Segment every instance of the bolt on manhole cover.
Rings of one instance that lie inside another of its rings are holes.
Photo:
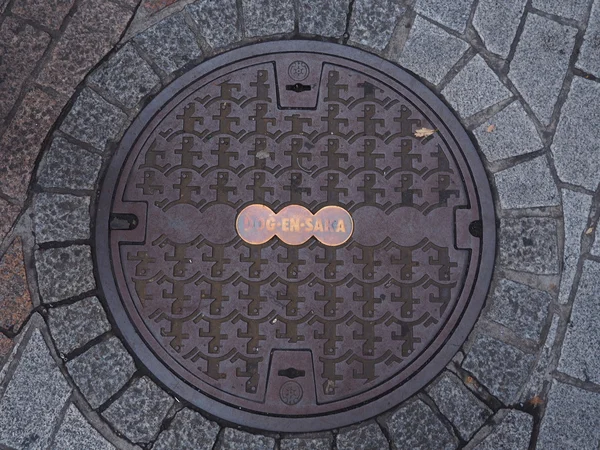
[[[445,105],[420,82],[394,65],[359,50],[326,43],[293,41],[247,46],[207,61],[175,81],[144,109],[125,136],[106,174],[97,211],[96,250],[101,284],[116,323],[135,354],[171,391],[217,417],[255,428],[284,431],[309,431],[343,426],[379,414],[415,393],[441,371],[463,342],[479,314],[489,286],[494,257],[495,223],[491,194],[481,161],[463,128]],[[425,127],[436,131],[430,139],[415,138],[415,130]]]

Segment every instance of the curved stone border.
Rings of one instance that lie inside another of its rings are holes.
[[[34,195],[34,228],[38,247],[35,256],[40,295],[47,311],[52,338],[72,380],[91,407],[117,432],[132,442],[168,449],[194,442],[200,448],[242,448],[295,448],[330,448],[334,438],[338,448],[386,448],[451,448],[468,443],[468,448],[528,448],[534,422],[545,414],[539,437],[540,442],[566,442],[574,432],[563,428],[576,405],[564,399],[574,396],[590,406],[585,420],[592,425],[599,371],[588,368],[582,338],[600,340],[598,333],[589,329],[593,295],[600,287],[600,247],[592,244],[589,212],[600,175],[597,161],[591,172],[593,141],[599,137],[586,118],[598,116],[599,84],[579,77],[568,56],[581,45],[590,8],[573,20],[551,14],[568,14],[560,9],[538,12],[516,0],[499,18],[488,1],[480,0],[471,21],[471,0],[417,2],[414,9],[397,8],[391,0],[356,0],[347,23],[348,0],[315,0],[295,9],[292,0],[283,0],[276,6],[266,0],[243,0],[241,13],[234,0],[220,1],[218,7],[208,0],[199,0],[134,37],[91,75],[55,134],[38,170],[37,186],[45,192]],[[454,108],[479,145],[495,188],[500,235],[495,279],[485,309],[467,343],[443,373],[421,393],[375,421],[316,436],[287,437],[251,433],[215,423],[177,401],[157,386],[131,357],[107,322],[93,275],[90,241],[90,211],[94,211],[94,184],[128,124],[143,105],[175,75],[215,53],[259,39],[296,36],[295,28],[301,33],[339,39],[374,52],[419,74]],[[580,65],[593,66],[593,57],[582,52]],[[580,436],[583,446],[598,436]],[[576,141],[579,154],[565,149]],[[565,328],[575,301],[571,328]],[[507,22],[513,31],[512,36],[502,28]],[[562,341],[568,351],[560,354]],[[578,290],[571,286],[581,278]],[[512,61],[508,72],[507,54]]]

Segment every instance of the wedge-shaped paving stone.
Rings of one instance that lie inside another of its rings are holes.
[[[275,447],[275,439],[266,436],[249,433],[231,428],[226,428],[215,450],[273,450]]]
[[[586,13],[591,0],[533,0],[531,5],[535,8],[550,14],[561,16],[565,18],[581,21],[585,18]]]
[[[22,240],[19,238],[14,238],[6,252],[0,258],[0,328],[12,332],[17,333],[28,317],[33,307],[31,296],[28,285],[23,251]],[[4,339],[4,347],[9,345]]]
[[[110,330],[110,325],[107,319],[104,309],[96,297],[90,297],[70,305],[53,308],[49,309],[48,320],[52,336],[59,351],[65,355],[82,346],[91,340]]]
[[[190,14],[194,21],[197,25],[202,35],[209,45],[214,48],[224,47],[240,39],[241,36],[239,30],[236,0],[220,0],[218,3],[213,0],[199,0],[187,7]]]
[[[500,264],[509,269],[538,274],[555,274],[559,273],[557,230],[557,221],[551,218],[530,217],[518,219],[505,219],[501,221],[500,230]]]
[[[45,154],[38,168],[38,172],[37,183],[46,188],[62,188],[78,190],[90,190],[94,189],[95,185],[102,162],[101,157],[84,149],[79,146],[69,142],[61,137],[55,137],[49,149]]]
[[[35,329],[32,333],[21,357],[17,367],[0,401],[0,444],[13,448],[34,450],[47,448],[53,430],[59,420],[60,413],[72,390],[52,358],[39,330]]]
[[[112,450],[116,448],[111,444],[94,429],[74,405],[70,405],[50,448],[55,449]]]
[[[406,403],[399,409],[388,419],[386,424],[392,443],[393,450],[410,450],[421,449],[452,450],[457,448],[458,444],[458,440],[451,431],[446,428],[446,427],[429,407],[422,400],[416,399]]]
[[[369,423],[371,424],[361,426],[347,430],[342,430],[337,437],[337,450],[351,450],[355,449],[366,450],[380,450],[389,448],[389,445],[380,427],[375,423]]]
[[[74,245],[69,247],[38,250],[36,254],[36,264],[40,294],[43,302],[50,303],[65,299],[95,289],[95,284],[90,247],[83,245]]]
[[[428,392],[435,402],[440,410],[454,425],[464,440],[469,440],[472,436],[492,414],[491,410],[475,397],[454,374],[444,373],[432,386],[428,388]]]
[[[275,2],[268,0],[243,0],[243,12],[245,28],[245,34],[249,37],[254,37],[279,34],[294,32],[294,21],[295,19],[294,8],[292,0],[282,0]]]
[[[580,380],[600,384],[600,360],[597,353],[594,349],[600,348],[600,330],[597,319],[600,314],[600,305],[598,294],[600,290],[600,263],[593,261],[585,261],[575,298],[574,304],[558,366],[558,370]]]
[[[511,93],[500,81],[496,75],[492,70],[480,56],[476,55],[450,82],[442,91],[442,93],[448,101],[457,111],[461,117],[466,118],[497,103],[510,97]]]
[[[480,0],[473,19],[473,25],[481,37],[487,49],[505,58],[507,57],[514,39],[522,16],[524,11],[526,0]]]
[[[92,408],[96,408],[105,402],[127,382],[136,370],[133,360],[118,338],[113,337],[94,346],[73,360],[67,363],[68,372]]]
[[[573,51],[577,29],[534,14],[528,14],[525,26],[512,61],[510,65],[509,77],[541,122],[545,125],[549,124],[568,68],[570,57]]]
[[[396,0],[356,0],[354,4],[350,24],[350,41],[365,46],[381,51],[386,47],[391,37],[399,18],[405,11]]]
[[[332,446],[332,440],[329,438],[295,438],[293,439],[282,439],[280,443],[280,450],[330,450]]]
[[[557,172],[560,179],[565,182],[581,186],[593,191],[597,189],[600,179],[600,160],[599,153],[600,129],[597,125],[600,121],[600,84],[576,76],[573,81],[567,101],[563,107],[552,147]]]
[[[179,13],[165,19],[137,36],[134,40],[139,46],[160,69],[169,74],[181,68],[190,62],[202,56],[202,52],[196,40],[196,37],[185,22],[183,13]]]
[[[516,400],[517,394],[528,378],[535,358],[531,355],[527,354],[515,347],[490,337],[482,335],[476,339],[463,364],[463,368],[472,373],[478,381],[482,383],[490,392],[506,404],[510,404]]]
[[[464,33],[472,6],[474,0],[417,0],[415,7],[416,11],[429,18],[461,33]]]
[[[600,2],[594,2],[586,31],[584,37],[577,63],[577,67],[598,77],[600,77]]]
[[[116,138],[120,131],[127,121],[126,114],[113,105],[109,103],[90,89],[84,89],[75,102],[71,110],[65,119],[61,127],[62,131],[79,140],[87,143],[101,151],[105,149],[107,142]]]
[[[531,436],[533,429],[533,417],[523,412],[515,410],[511,410],[502,421],[487,438],[477,445],[473,450],[527,450],[529,447]]]
[[[555,206],[560,205],[560,198],[559,193],[551,173],[550,169],[546,156],[541,156],[532,160],[517,165],[502,171],[495,174],[495,181],[501,206],[505,209],[511,209]]]
[[[150,93],[153,88],[161,82],[158,76],[154,73],[149,65],[142,59],[132,45],[127,44],[94,72],[89,79],[90,82],[103,89],[113,98],[127,108],[134,108],[143,97]]]
[[[491,118],[485,123],[474,130],[475,136],[482,150],[489,161],[496,161],[537,151],[543,149],[543,144],[538,134],[535,126],[519,102],[517,101],[511,103]]]
[[[547,317],[549,305],[552,299],[548,293],[507,279],[501,279],[495,289],[492,298],[491,306],[485,315],[489,319],[501,324],[510,329],[523,338],[539,341],[542,330]]]
[[[332,37],[341,37],[345,31],[350,0],[313,0],[311,1],[301,1],[298,6],[299,14],[299,30],[301,33]]]
[[[146,443],[154,439],[160,430],[160,426],[175,400],[171,397],[148,378],[144,377],[139,379],[134,383],[114,402],[102,414],[116,429],[130,440],[136,443]]]
[[[34,203],[34,231],[37,243],[41,243],[53,241],[82,240],[90,238],[90,198],[64,194],[58,194],[40,193],[35,196]]]
[[[175,417],[167,429],[160,434],[156,442],[152,447],[152,450],[195,449],[193,450],[212,450],[219,431],[219,426],[215,423],[208,420],[199,414],[189,409],[185,409],[177,413]]]
[[[551,387],[545,412],[541,425],[537,445],[538,450],[573,450],[596,449],[600,440],[600,394],[584,390],[577,387],[555,381]]]
[[[414,72],[437,86],[444,77],[466,51],[470,47],[467,43],[451,35],[439,27],[417,15],[399,61],[400,65]]]
[[[561,190],[563,207],[564,225],[565,241],[563,255],[563,264],[559,295],[559,301],[564,304],[567,303],[571,290],[580,255],[582,234],[585,233],[592,202],[592,196],[586,194],[564,189]]]

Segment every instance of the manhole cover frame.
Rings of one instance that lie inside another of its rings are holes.
[[[377,56],[358,49],[331,43],[295,40],[253,44],[224,53],[202,63],[175,80],[160,92],[140,113],[126,132],[101,180],[101,189],[94,224],[94,254],[100,289],[120,333],[136,358],[140,360],[150,373],[175,394],[202,410],[221,419],[256,429],[295,432],[319,431],[349,425],[382,413],[396,406],[417,392],[432,380],[446,366],[463,344],[478,318],[489,289],[494,267],[496,240],[496,229],[494,205],[490,185],[480,156],[468,135],[452,111],[425,85],[396,65]],[[410,378],[386,394],[355,407],[329,414],[306,417],[286,417],[260,414],[223,403],[201,392],[171,371],[156,355],[136,330],[121,300],[111,262],[109,228],[110,211],[115,191],[130,150],[149,122],[176,96],[200,78],[220,68],[247,58],[290,52],[319,53],[360,63],[401,85],[420,99],[437,119],[442,122],[460,150],[470,172],[479,202],[482,227],[480,262],[469,302],[447,340],[431,358]]]

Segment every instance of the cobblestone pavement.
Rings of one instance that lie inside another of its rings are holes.
[[[600,212],[600,0],[194,0],[6,0],[0,2],[0,448],[19,449],[377,449],[599,449],[600,437],[600,232],[596,233]],[[366,423],[313,435],[264,434],[223,423],[184,403],[161,388],[122,344],[106,310],[94,276],[90,231],[99,178],[124,131],[144,105],[169,82],[194,65],[228,49],[259,41],[296,38],[320,39],[362,48],[396,63],[418,76],[453,108],[480,148],[495,195],[499,235],[495,275],[486,305],[470,337],[447,368],[429,386],[402,405]]]

